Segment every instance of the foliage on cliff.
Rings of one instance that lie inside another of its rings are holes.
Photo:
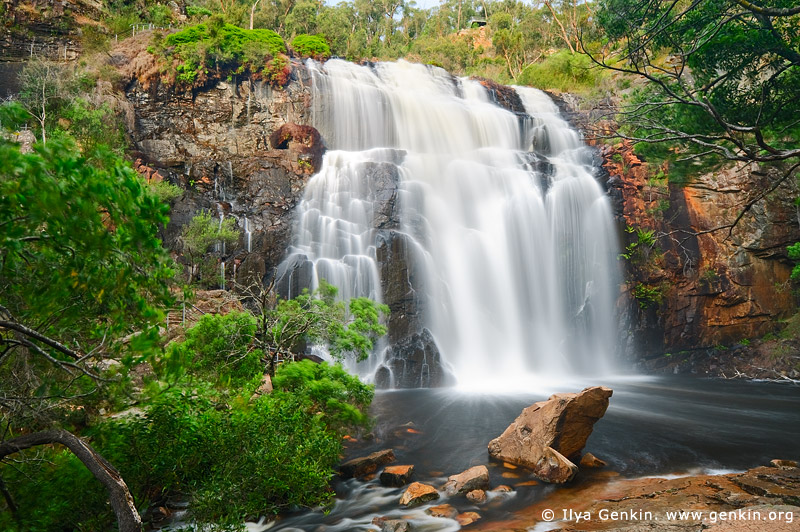
[[[800,77],[800,11],[790,1],[768,0],[754,4],[740,0],[718,0],[685,6],[663,1],[604,0],[597,18],[610,39],[619,47],[623,61],[606,62],[607,53],[596,52],[595,59],[605,67],[641,78],[645,83],[623,112],[623,135],[645,144],[660,144],[668,141],[675,148],[673,160],[710,156],[735,161],[765,163],[787,163],[791,169],[800,163],[800,148],[797,144],[800,130],[796,117],[800,110],[797,89]]]
[[[277,85],[285,85],[288,81],[288,60],[284,41],[277,33],[268,29],[247,30],[225,22],[221,16],[210,17],[208,22],[188,27],[165,38],[162,46],[157,46],[167,58],[172,60],[176,67],[178,83],[188,86],[202,86],[209,82],[225,78],[231,75],[247,73],[257,77],[262,77]]]

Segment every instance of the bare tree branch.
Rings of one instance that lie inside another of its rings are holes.
[[[119,532],[142,532],[142,522],[137,510],[132,496],[126,484],[117,470],[87,443],[70,432],[62,430],[52,430],[33,433],[13,438],[0,442],[0,461],[9,455],[37,446],[53,444],[60,444],[68,448],[104,486],[108,492],[110,502],[117,519]]]

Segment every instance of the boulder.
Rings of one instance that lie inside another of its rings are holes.
[[[489,475],[487,467],[483,465],[479,465],[471,468],[459,474],[450,476],[444,487],[444,491],[449,495],[453,495],[457,493],[466,493],[474,490],[483,489],[488,489],[489,485]]]
[[[456,516],[456,521],[462,526],[466,526],[475,522],[482,518],[477,512],[464,512]]]
[[[403,494],[400,500],[400,505],[411,507],[419,505],[429,501],[434,500],[439,498],[439,494],[436,489],[432,486],[418,482],[413,482],[406,490]]]
[[[798,462],[793,460],[774,459],[770,461],[771,466],[781,469],[793,469],[798,468]]]
[[[613,390],[605,387],[590,387],[578,393],[555,394],[545,401],[538,402],[524,409],[520,415],[500,436],[488,444],[489,455],[499,460],[531,469],[535,476],[547,482],[563,483],[572,479],[577,472],[577,467],[571,460],[577,460],[593,428],[594,423],[605,414]]]
[[[500,485],[491,490],[491,491],[495,493],[509,493],[513,491],[512,488],[506,485]]]
[[[591,469],[602,468],[608,465],[606,462],[598,458],[591,453],[586,452],[581,459],[579,464],[581,468],[586,468]]]
[[[457,516],[458,512],[454,507],[448,504],[444,504],[440,505],[434,506],[426,510],[426,513],[434,517],[439,517],[444,518],[453,519]]]
[[[380,475],[380,483],[385,486],[396,487],[401,487],[408,483],[414,472],[414,465],[399,465],[386,467]]]
[[[481,504],[485,502],[487,498],[486,492],[482,489],[478,489],[467,492],[466,497],[468,501],[477,504]]]
[[[393,449],[387,449],[375,452],[367,456],[353,459],[341,464],[339,469],[341,478],[362,478],[375,472],[380,467],[395,460]]]

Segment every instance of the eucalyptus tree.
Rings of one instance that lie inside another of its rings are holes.
[[[619,122],[625,126],[616,134],[639,143],[676,146],[677,162],[691,162],[702,158],[772,165],[780,170],[764,189],[754,191],[736,218],[722,227],[732,229],[752,206],[796,173],[800,162],[800,9],[793,0],[693,0],[687,3],[668,0],[603,0],[598,15],[600,24],[614,45],[601,49],[585,47],[595,62],[604,68],[635,76],[645,81],[643,87],[623,109]]]

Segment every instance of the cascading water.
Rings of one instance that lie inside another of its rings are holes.
[[[454,78],[441,69],[402,62],[361,66],[334,59],[324,64],[308,63],[313,75],[314,122],[329,147],[320,172],[309,181],[301,204],[291,254],[311,264],[307,283],[315,287],[322,278],[339,287],[341,297],[365,296],[382,300],[376,250],[377,229],[385,222],[385,181],[375,182],[376,168],[394,167],[396,194],[390,194],[397,231],[409,239],[412,259],[426,289],[420,297],[424,324],[429,329],[447,366],[460,384],[471,386],[501,381],[505,387],[513,377],[598,373],[610,370],[616,328],[613,307],[618,285],[615,264],[616,244],[609,203],[592,174],[590,153],[547,96],[533,89],[516,88],[522,105],[515,114],[493,102],[489,91],[476,80]],[[375,370],[375,362],[361,372]]]

